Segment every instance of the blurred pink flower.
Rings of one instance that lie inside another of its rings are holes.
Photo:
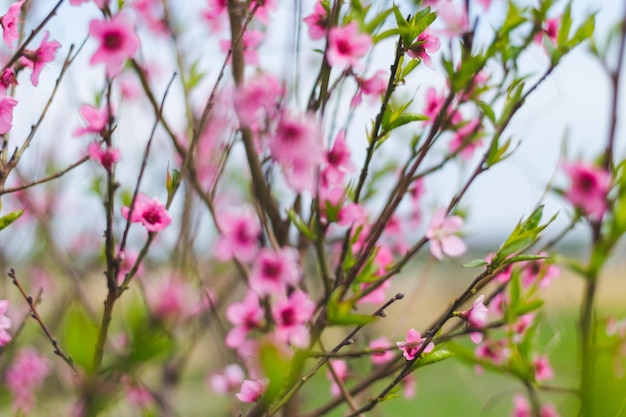
[[[383,352],[376,352],[371,354],[370,358],[373,364],[380,365],[388,362],[392,360],[394,356],[393,352],[389,349]],[[371,341],[368,346],[371,349],[377,349],[388,348],[393,347],[385,336],[378,338]]]
[[[607,197],[611,184],[610,174],[605,169],[579,162],[577,163],[564,163],[563,168],[569,176],[571,180],[571,184],[570,189],[566,191],[565,197],[573,206],[580,208],[587,215],[596,219],[602,216],[607,208]]]
[[[24,415],[28,415],[36,402],[36,398],[33,392],[41,387],[45,378],[48,374],[50,370],[48,360],[33,349],[24,349],[18,353],[15,359],[6,372],[5,377],[7,386],[12,395],[12,406],[15,411]]]
[[[12,325],[10,318],[6,314],[8,310],[9,304],[9,300],[0,300],[0,347],[6,346],[7,343],[11,341],[12,337],[7,330],[11,328],[11,323]]]
[[[542,406],[540,410],[540,417],[559,417],[558,411],[554,405],[547,403]]]
[[[244,379],[245,375],[241,367],[237,364],[231,364],[226,366],[222,372],[212,374],[210,377],[210,383],[213,390],[217,393],[222,394],[234,393],[242,383]]]
[[[356,108],[362,101],[362,95],[370,96],[372,99],[379,98],[387,90],[388,80],[388,70],[378,70],[372,77],[368,78],[355,77],[358,85],[357,92],[351,101],[351,108]]]
[[[324,38],[326,35],[328,24],[327,12],[320,0],[318,0],[315,4],[313,13],[302,19],[307,24],[309,36],[312,40],[316,40]]]
[[[484,303],[484,295],[480,295],[475,301],[469,311],[460,314],[467,320],[467,324],[470,329],[484,329],[488,323],[488,310]],[[469,334],[472,341],[477,344],[481,343],[483,339],[483,332],[473,332]]]
[[[164,20],[164,13],[160,0],[134,0],[131,7],[136,11],[138,16],[142,19],[147,28],[153,33],[157,35],[168,35],[169,30]]]
[[[241,43],[243,47],[243,54],[246,65],[255,66],[259,66],[259,59],[257,51],[260,44],[263,40],[265,35],[262,31],[249,29],[245,31],[241,37]],[[227,52],[231,47],[231,40],[223,40],[219,42],[219,44],[222,51]]]
[[[419,59],[425,63],[428,67],[432,68],[431,55],[439,50],[440,46],[440,41],[437,36],[430,34],[429,30],[427,29],[419,35],[414,43],[407,48],[407,55],[415,59]]]
[[[208,9],[203,11],[202,15],[208,23],[211,30],[215,32],[221,30],[223,25],[224,20],[223,16],[227,11],[227,0],[208,0]]]
[[[25,50],[22,57],[20,59],[20,63],[27,67],[32,69],[31,77],[30,78],[34,87],[38,86],[39,76],[46,64],[54,60],[57,49],[62,45],[59,42],[55,41],[48,42],[49,36],[49,31],[44,31],[44,37],[41,42],[39,47],[35,50]]]
[[[562,16],[551,18],[546,19],[539,33],[535,36],[534,41],[540,45],[544,44],[543,43],[543,34],[549,39],[552,44],[556,44],[558,33],[561,23]]]
[[[143,193],[137,195],[130,221],[142,223],[149,232],[155,232],[162,231],[171,224],[171,219],[166,209],[159,201],[156,197],[152,199]],[[122,207],[122,214],[124,218],[128,219],[130,208],[125,206],[126,207]]]
[[[446,208],[440,208],[435,211],[425,236],[430,240],[430,251],[433,256],[439,260],[443,259],[443,254],[453,257],[459,256],[466,252],[466,247],[464,243],[456,234],[463,225],[463,219],[458,216],[452,216],[446,217]]]
[[[276,0],[251,0],[249,3],[249,10],[252,11],[256,6],[256,11],[254,17],[266,25],[269,23],[269,12],[275,10],[277,6]]]
[[[0,134],[4,134],[8,132],[12,127],[13,115],[13,111],[14,107],[18,104],[18,101],[12,97],[7,96],[0,99]]]
[[[224,212],[218,215],[217,220],[221,230],[221,234],[217,239],[214,246],[214,252],[217,259],[224,261],[235,258],[245,261],[252,259],[258,251],[259,241],[262,230],[258,220],[252,209],[244,208],[240,210]]]
[[[107,105],[101,109],[88,105],[82,105],[80,109],[80,114],[87,123],[87,127],[80,127],[74,130],[73,136],[80,136],[89,133],[101,134],[106,126],[109,117]]]
[[[455,134],[449,144],[449,151],[452,153],[458,152],[463,160],[469,160],[473,155],[476,149],[483,144],[481,138],[476,136],[480,129],[479,125],[480,121],[476,119],[468,122],[463,126],[457,129]]]
[[[533,360],[533,365],[535,373],[535,377],[536,381],[542,381],[547,380],[553,378],[554,374],[552,367],[551,367],[547,356],[536,356]]]
[[[438,95],[434,87],[429,87],[426,92],[425,103],[425,107],[423,111],[424,115],[430,119],[425,122],[427,123],[433,123],[438,115],[445,101],[445,96],[443,93]]]
[[[261,397],[265,390],[267,386],[267,382],[260,380],[246,380],[242,383],[240,392],[236,396],[241,402],[248,403],[252,403],[257,401]]]
[[[294,286],[298,283],[301,277],[301,273],[298,261],[298,253],[296,249],[291,247],[285,247],[278,252],[268,249],[262,249],[255,261],[249,277],[249,282],[250,288],[260,296],[273,295],[284,295],[288,285]]]
[[[300,290],[295,290],[288,298],[276,301],[272,309],[272,313],[276,326],[275,333],[278,340],[282,342],[290,344],[297,347],[304,348],[308,347],[310,340],[310,334],[306,324],[312,317],[317,305],[311,300],[307,294]]]
[[[97,142],[92,142],[88,147],[88,154],[90,158],[98,162],[108,171],[110,171],[115,163],[120,159],[121,154],[119,150],[114,148],[110,148],[102,149],[101,145]]]
[[[532,410],[528,401],[525,396],[520,394],[516,394],[513,398],[514,408],[512,415],[512,417],[532,417]]]
[[[469,21],[466,8],[452,3],[454,2],[444,2],[440,7],[438,11],[438,17],[444,22],[445,28],[442,32],[449,37],[455,37],[460,36],[469,30]]]
[[[370,34],[359,34],[356,23],[351,23],[345,26],[332,28],[329,33],[329,45],[327,51],[327,60],[329,65],[341,67],[350,66],[358,68],[360,65],[358,60],[365,55],[372,45],[372,40]]]
[[[547,262],[543,259],[539,259],[534,261],[530,261],[525,264],[521,272],[522,283],[526,288],[534,284],[538,284],[540,288],[547,288],[552,279],[558,277],[560,274],[560,268],[556,265]],[[548,255],[545,253],[540,253],[540,255]]]
[[[237,348],[243,345],[249,331],[260,327],[264,317],[264,310],[261,308],[258,297],[254,292],[249,291],[243,301],[230,304],[226,310],[226,317],[234,326],[226,336],[225,342],[228,347]]]
[[[348,367],[346,361],[339,359],[331,360],[327,362],[328,366],[332,368],[340,382],[344,382],[346,377],[348,373]],[[341,396],[341,391],[332,374],[330,370],[327,370],[326,374],[331,383],[330,391],[332,395],[337,396]]]
[[[506,346],[505,341],[494,342],[492,341],[488,341],[480,344],[476,347],[475,353],[476,359],[483,359],[488,360],[497,365],[501,365],[509,358],[510,354],[510,350]]]
[[[9,48],[13,48],[13,42],[17,40],[19,36],[18,31],[18,20],[20,17],[20,11],[23,4],[25,0],[21,0],[11,4],[6,14],[0,18],[0,23],[2,27],[3,31],[3,39],[5,43]]]
[[[406,360],[410,361],[414,359],[420,349],[425,341],[425,339],[421,337],[420,333],[411,328],[407,332],[405,341],[396,343],[397,347],[401,349]],[[430,342],[424,349],[421,354],[431,352],[434,348],[433,342]]]
[[[134,30],[133,24],[128,16],[121,11],[109,20],[91,20],[89,27],[89,34],[99,42],[99,47],[90,59],[90,64],[104,63],[107,77],[115,77],[121,73],[126,60],[132,58],[139,48],[140,42]]]
[[[285,88],[277,78],[265,72],[247,79],[243,85],[236,90],[233,96],[233,101],[234,107],[241,125],[250,127],[264,123],[266,119],[272,119],[276,117],[278,113],[279,104],[285,93]]]
[[[6,95],[7,90],[12,86],[17,86],[18,84],[15,71],[11,68],[5,68],[0,75],[0,95],[2,96]]]
[[[338,133],[332,148],[331,150],[326,152],[326,167],[324,171],[327,176],[326,178],[331,184],[340,185],[343,181],[345,174],[353,172],[356,168],[350,159],[351,155],[350,149],[347,144],[345,138],[345,130],[341,129]]]

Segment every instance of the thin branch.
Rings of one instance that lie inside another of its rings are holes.
[[[24,298],[27,302],[31,311],[31,316],[37,321],[51,343],[54,349],[55,354],[63,359],[64,361],[72,370],[76,375],[77,372],[72,359],[63,352],[58,343],[57,339],[53,337],[46,325],[39,314],[34,301],[32,297],[27,294],[19,282],[14,268],[10,267],[7,272],[8,277],[12,280],[13,284],[17,287]]]
[[[48,176],[39,179],[29,183],[14,187],[0,190],[0,195],[8,194],[11,193],[27,189],[50,181],[61,177],[70,171],[86,162],[89,158],[89,156],[84,156],[84,157],[62,170]]]

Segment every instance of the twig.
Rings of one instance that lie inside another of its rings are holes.
[[[39,179],[24,185],[14,187],[0,190],[0,195],[8,194],[30,188],[34,186],[42,184],[61,177],[70,171],[86,162],[89,158],[89,156],[84,156],[84,157],[62,170],[48,176]]]
[[[31,311],[31,316],[37,321],[51,343],[54,349],[55,354],[63,359],[76,375],[77,371],[74,365],[72,358],[66,355],[59,346],[57,339],[53,337],[46,325],[39,314],[34,301],[32,297],[27,294],[19,282],[14,268],[10,267],[7,271],[7,274],[27,302]]]

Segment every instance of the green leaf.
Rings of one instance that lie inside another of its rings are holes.
[[[390,37],[399,35],[401,31],[397,28],[393,28],[393,29],[386,30],[380,33],[373,36],[373,43],[376,44],[382,40],[383,40]]]
[[[168,357],[172,351],[174,346],[173,340],[170,337],[160,326],[143,326],[135,329],[131,335],[129,362],[133,365],[140,365],[152,361],[160,361]]]
[[[272,399],[277,395],[283,385],[288,379],[291,369],[291,365],[290,356],[285,352],[285,348],[279,347],[268,341],[266,341],[261,344],[259,351],[259,355],[262,371],[269,381],[268,385],[264,394],[266,399]]]
[[[542,307],[545,301],[538,299],[530,301],[521,303],[517,305],[514,311],[514,315],[520,316],[529,313],[538,309]]]
[[[391,9],[384,10],[376,15],[370,22],[365,25],[365,32],[370,33],[371,33],[382,24],[389,15],[393,10],[390,8]]]
[[[539,224],[542,218],[544,205],[539,205],[524,223],[521,229],[521,233],[535,229]]]
[[[0,218],[0,230],[2,230],[9,226],[11,224],[16,220],[23,214],[24,211],[25,210],[21,209],[16,211],[11,212]]]
[[[289,219],[291,220],[298,230],[301,233],[305,236],[310,240],[314,241],[316,239],[316,235],[297,214],[292,207],[287,213]]]
[[[504,265],[525,261],[534,261],[546,259],[548,258],[548,256],[532,254],[521,254],[516,256],[509,258],[503,260],[502,265]]]
[[[178,187],[180,180],[180,170],[172,169],[171,175],[169,170],[169,168],[167,172],[166,182],[166,186],[168,197],[168,201],[171,201],[175,192]]]
[[[392,130],[410,123],[418,121],[429,120],[429,118],[423,114],[411,113],[395,113],[391,118],[391,119],[387,125],[385,130],[388,131]]]
[[[495,113],[494,112],[491,106],[485,102],[477,100],[475,102],[476,104],[480,109],[483,114],[490,120],[493,125],[495,125],[496,121]]]
[[[96,343],[98,336],[98,326],[88,315],[84,308],[78,304],[72,304],[67,307],[63,320],[62,328],[63,342],[65,349],[75,364],[90,373],[93,371],[93,361]]]
[[[595,28],[595,15],[590,15],[576,31],[574,35],[567,44],[571,47],[573,47],[588,39],[590,39],[594,32]]]
[[[330,296],[327,306],[327,318],[329,323],[335,325],[356,325],[361,326],[370,323],[377,319],[374,316],[357,314],[352,313],[357,299],[340,300],[339,298],[342,292],[342,287],[338,287]]]
[[[415,362],[412,368],[414,370],[426,366],[439,362],[443,361],[450,358],[454,356],[454,353],[451,351],[443,349],[440,349],[427,354]]]
[[[557,36],[557,46],[565,46],[568,40],[571,27],[572,23],[571,12],[571,0],[567,6],[562,16],[559,30]]]
[[[465,268],[472,268],[485,266],[489,264],[488,262],[483,259],[479,259],[474,259],[462,265]]]

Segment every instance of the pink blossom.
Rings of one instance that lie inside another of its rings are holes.
[[[109,118],[109,114],[107,105],[103,109],[98,109],[89,105],[82,105],[80,109],[80,113],[87,123],[87,127],[78,128],[73,132],[73,136],[80,136],[89,133],[101,134],[105,128]]]
[[[581,209],[585,215],[595,218],[599,218],[603,215],[607,208],[607,197],[611,184],[610,174],[606,170],[580,162],[578,163],[567,163],[563,164],[563,168],[569,176],[571,180],[571,188],[565,192],[565,197],[573,205]]]
[[[355,165],[350,161],[351,152],[345,140],[345,130],[341,129],[338,133],[333,146],[331,150],[326,152],[326,161],[327,165],[325,169],[326,179],[332,183],[338,185],[343,182],[344,176],[347,173],[352,173],[355,169]]]
[[[343,206],[339,212],[338,217],[338,224],[342,226],[349,227],[357,227],[363,225],[367,223],[367,210],[361,205],[357,203],[350,203]]]
[[[328,366],[332,368],[336,375],[338,380],[343,383],[348,373],[348,368],[347,363],[343,360],[338,359],[336,360],[331,360],[327,362]],[[327,376],[332,383],[331,386],[330,391],[332,395],[337,396],[341,395],[341,390],[334,377],[330,370],[327,371]]]
[[[542,381],[547,380],[553,378],[554,374],[552,367],[551,367],[547,356],[538,356],[533,359],[533,365],[535,372],[535,377],[536,381]]]
[[[132,4],[132,8],[135,10],[149,30],[155,34],[160,35],[166,35],[170,32],[164,21],[163,10],[160,1],[156,0],[135,0]]]
[[[530,313],[518,317],[517,321],[511,325],[509,329],[513,334],[512,338],[517,344],[521,341],[523,336],[526,332],[533,322],[535,315]]]
[[[438,95],[434,87],[429,87],[426,92],[425,102],[426,106],[422,113],[430,119],[426,123],[433,123],[438,115],[445,101],[445,96],[443,93]]]
[[[411,328],[407,332],[405,341],[396,343],[397,347],[401,349],[406,360],[410,361],[414,359],[422,347],[424,342],[425,342],[425,338],[422,338],[420,333]],[[433,342],[431,342],[423,349],[422,354],[431,352],[434,348]]]
[[[372,363],[376,365],[387,363],[393,359],[394,355],[392,351],[389,349],[383,352],[373,352],[370,356]],[[373,340],[369,343],[368,347],[373,350],[376,349],[386,349],[392,347],[391,343],[390,343],[386,337],[383,336]]]
[[[286,113],[283,113],[279,121],[274,135],[269,142],[269,147],[273,158],[280,163],[288,164],[298,159],[305,158],[318,161],[323,157],[323,151],[321,143],[321,134],[319,125],[315,119],[311,116],[297,116]]]
[[[265,119],[272,119],[277,116],[277,111],[280,102],[285,93],[285,88],[277,78],[270,74],[266,73],[262,73],[253,77],[247,79],[243,85],[236,90],[233,96],[234,107],[240,122],[242,126],[254,126],[265,122]]]
[[[209,24],[211,30],[215,32],[221,30],[224,20],[223,16],[227,11],[227,0],[208,0],[208,9],[202,12],[203,17],[206,19]]]
[[[552,44],[556,44],[557,40],[558,33],[561,23],[562,16],[551,18],[546,19],[539,33],[535,36],[534,40],[537,44],[542,45],[543,43],[543,34],[549,39]]]
[[[356,108],[362,101],[362,96],[365,95],[374,98],[380,97],[387,90],[388,82],[388,71],[384,70],[378,70],[372,77],[368,78],[355,77],[358,85],[358,89],[357,92],[351,101],[351,108]]]
[[[9,300],[0,300],[0,347],[6,346],[7,343],[11,341],[12,337],[8,331],[11,327],[11,320],[6,314],[8,310],[9,304]]]
[[[93,0],[93,2],[98,8],[103,9],[108,5],[109,0]],[[69,2],[71,5],[78,6],[84,4],[82,3],[87,3],[92,0],[70,0]]]
[[[488,310],[484,303],[484,295],[480,295],[475,301],[469,311],[461,313],[461,317],[465,317],[467,324],[470,329],[484,329],[488,323]],[[472,341],[477,344],[481,343],[483,338],[483,332],[473,332],[469,335]]]
[[[24,349],[18,353],[17,357],[10,366],[5,375],[7,386],[12,395],[12,405],[14,409],[24,415],[28,414],[36,402],[36,398],[33,392],[41,387],[45,378],[51,369],[46,358],[40,355],[37,351],[30,349]]]
[[[226,316],[234,326],[230,331],[226,337],[225,342],[228,347],[235,348],[240,347],[246,339],[249,332],[260,327],[264,316],[264,310],[261,308],[258,297],[254,292],[248,292],[243,302],[233,303],[226,308]]]
[[[3,72],[0,75],[0,96],[4,96],[9,88],[9,87],[18,85],[15,71],[11,68],[5,68]]]
[[[439,260],[443,259],[443,254],[453,257],[459,256],[466,252],[466,247],[464,243],[456,234],[461,228],[464,220],[458,216],[452,216],[446,217],[446,208],[439,208],[434,213],[430,224],[426,233],[426,237],[430,240],[430,251],[433,256]]]
[[[310,116],[299,117],[283,114],[279,122],[274,135],[270,139],[269,146],[273,159],[277,161],[283,169],[288,185],[297,192],[308,191],[313,191],[314,172],[324,160],[324,150],[321,140],[321,134],[318,122]]]
[[[152,280],[145,290],[147,303],[153,316],[160,320],[167,321],[185,320],[193,316],[199,312],[198,306],[202,303],[198,297],[198,292],[192,289],[188,283],[182,279],[176,271],[169,275],[156,281]]]
[[[419,59],[424,62],[427,66],[432,68],[431,55],[439,50],[440,46],[440,41],[437,36],[430,34],[429,30],[427,29],[420,34],[415,42],[407,48],[407,55],[415,59]]]
[[[220,227],[220,234],[215,243],[214,252],[217,259],[223,261],[235,258],[245,261],[251,260],[258,251],[259,241],[262,230],[258,220],[254,212],[251,209],[245,208],[241,210],[225,212],[218,215],[217,221]]]
[[[301,273],[298,262],[298,253],[295,248],[287,247],[277,252],[270,249],[262,249],[254,263],[249,279],[250,288],[260,296],[273,295],[271,294],[279,295],[284,294],[288,285],[294,286],[298,283],[301,277]]]
[[[20,16],[20,11],[23,4],[25,0],[20,0],[20,1],[13,3],[9,8],[6,14],[1,17],[0,21],[3,31],[3,39],[5,43],[9,48],[13,48],[13,42],[17,40],[19,36],[18,31],[18,20]]]
[[[416,384],[416,379],[414,374],[409,374],[401,380],[401,383],[403,387],[403,395],[405,399],[413,398],[415,395],[417,383]]]
[[[390,280],[385,280],[382,284],[378,286],[372,291],[366,295],[362,296],[357,302],[357,304],[362,304],[367,303],[379,305],[386,301],[386,292],[391,286]],[[373,285],[369,283],[361,283],[361,291],[364,291]]]
[[[477,136],[477,131],[479,127],[479,120],[475,119],[475,120],[470,121],[458,129],[449,144],[449,151],[452,153],[458,152],[463,160],[469,160],[473,155],[476,149],[483,144],[482,140]]]
[[[246,30],[241,37],[241,43],[243,47],[243,56],[246,64],[252,66],[259,66],[259,60],[257,51],[258,47],[264,38],[264,32],[257,30]],[[223,40],[219,42],[222,51],[227,52],[231,47],[231,40]]]
[[[450,37],[454,37],[461,36],[469,30],[469,21],[466,8],[458,6],[452,2],[444,2],[438,10],[438,16],[443,22],[445,26],[443,33]]]
[[[516,394],[513,398],[514,408],[513,412],[512,417],[532,417],[532,410],[528,401],[524,395]]]
[[[99,47],[90,59],[90,64],[104,63],[107,77],[115,77],[121,73],[126,60],[132,58],[139,48],[140,43],[129,17],[123,13],[119,13],[109,20],[91,20],[89,27],[89,34],[99,42]]]
[[[249,10],[251,11],[256,7],[256,11],[254,17],[266,25],[269,23],[269,12],[275,10],[277,6],[276,0],[251,0],[249,6]]]
[[[358,60],[365,55],[372,45],[371,35],[358,33],[358,29],[356,23],[351,23],[343,27],[335,27],[330,30],[329,35],[329,45],[327,51],[327,60],[330,65],[341,67],[347,66],[360,67]]]
[[[31,77],[30,78],[33,86],[38,86],[39,76],[46,64],[54,60],[57,49],[61,46],[59,42],[55,41],[48,42],[49,36],[49,31],[44,31],[44,37],[41,42],[39,47],[35,50],[25,50],[20,61],[23,65],[32,69]]]
[[[548,263],[543,259],[539,259],[534,261],[529,261],[524,267],[521,272],[522,284],[526,287],[536,283],[542,288],[547,288],[552,279],[558,277],[560,274],[560,268],[556,265]],[[548,254],[542,253],[539,255],[546,255]]]
[[[241,402],[248,403],[252,403],[257,401],[261,397],[265,390],[267,386],[267,382],[263,380],[246,380],[242,383],[240,392],[235,395]]]
[[[154,403],[154,398],[148,389],[135,383],[131,379],[127,374],[122,377],[122,382],[124,387],[124,391],[127,396],[129,403],[144,410],[150,408]]]
[[[240,366],[236,364],[231,364],[226,366],[222,372],[211,375],[210,382],[213,389],[216,393],[223,394],[234,393],[242,383],[244,379],[244,373]]]
[[[489,310],[499,317],[503,317],[504,313],[504,309],[507,303],[506,296],[501,292],[497,293],[491,300],[489,304]]]
[[[13,115],[13,111],[14,107],[18,104],[18,101],[12,97],[7,96],[0,99],[0,134],[6,134],[12,127]]]
[[[315,5],[313,13],[302,19],[307,24],[309,36],[312,40],[316,40],[324,38],[326,35],[328,24],[327,10],[324,7],[321,0],[318,0]]]
[[[138,253],[134,251],[126,250],[126,251],[118,253],[118,258],[120,261],[120,266],[118,276],[118,283],[121,284],[125,280],[126,274],[130,272],[136,262],[138,257]],[[143,264],[140,264],[135,275],[140,278],[143,274],[144,270]]]
[[[490,5],[492,0],[478,0],[478,4],[479,2],[485,9],[485,10],[489,9]]]
[[[99,162],[107,171],[110,171],[115,163],[120,159],[121,154],[119,150],[114,148],[110,148],[102,149],[99,143],[93,141],[88,147],[88,154],[90,157],[92,159]]]
[[[141,222],[149,232],[157,232],[165,229],[171,223],[171,219],[166,209],[159,201],[156,197],[152,199],[143,193],[137,195],[132,213],[130,219],[131,222]],[[130,208],[128,207],[122,207],[122,214],[124,218],[128,219]]]
[[[316,307],[315,303],[308,297],[308,295],[300,290],[295,290],[288,298],[277,301],[272,309],[272,316],[276,325],[276,336],[278,340],[292,345],[297,347],[304,348],[308,347],[310,340],[310,335],[306,324],[312,317]]]
[[[554,405],[547,403],[542,406],[540,410],[540,417],[559,417],[558,411]]]
[[[510,350],[505,347],[505,342],[503,341],[495,342],[489,341],[484,343],[479,344],[476,348],[475,353],[476,358],[481,359],[485,359],[490,361],[496,365],[501,365],[509,358],[510,354]]]

